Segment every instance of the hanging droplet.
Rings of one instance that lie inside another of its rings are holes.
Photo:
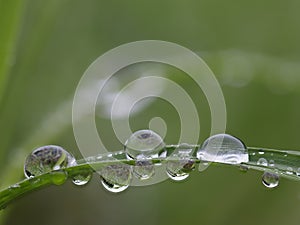
[[[168,157],[166,166],[166,170],[167,174],[172,180],[177,181],[181,181],[185,179],[189,176],[189,174],[195,167],[195,161],[191,159],[192,151],[192,149],[188,147],[189,146],[185,144],[181,144],[177,149],[175,149],[171,156]]]
[[[132,134],[126,142],[125,145],[125,150],[127,154],[128,157],[133,159],[148,158],[155,158],[165,156],[166,152],[165,149],[165,145],[162,138],[159,135],[153,131],[149,130],[139,130]]]
[[[264,158],[259,158],[257,162],[257,165],[263,166],[267,167],[268,165],[268,161]]]
[[[24,172],[26,177],[29,178],[43,174],[49,172],[53,170],[58,170],[75,164],[76,162],[74,157],[69,153],[61,147],[52,145],[48,145],[50,146],[44,146],[34,150],[26,159],[24,168]]]
[[[145,158],[146,159],[138,159],[136,162],[134,167],[133,168],[133,173],[135,176],[136,177],[141,180],[146,180],[150,178],[154,175],[155,172],[153,163]]]
[[[82,173],[77,175],[72,178],[72,182],[76,185],[81,186],[86,184],[91,180],[92,176],[92,172],[88,171],[86,172],[82,172]]]
[[[218,162],[228,164],[239,164],[243,162],[248,162],[249,158],[247,148],[244,143],[240,140],[230,135],[226,134],[217,134],[207,139],[199,149],[197,153],[197,158],[202,161],[214,162]]]
[[[199,172],[203,172],[206,168],[207,169],[210,164],[210,162],[204,161],[200,161],[198,169]]]
[[[131,169],[129,165],[123,164],[114,164],[105,167],[101,169],[100,173],[101,177],[101,182],[104,188],[109,191],[115,193],[121,192],[127,189],[128,188],[132,177],[131,173]]]
[[[279,176],[277,174],[268,172],[264,172],[263,176],[262,177],[262,181],[263,185],[267,187],[268,188],[274,188],[278,186],[279,182]]]

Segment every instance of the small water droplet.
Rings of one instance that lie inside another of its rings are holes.
[[[24,167],[24,171],[26,178],[30,178],[49,172],[53,170],[58,170],[62,168],[65,168],[69,166],[74,165],[75,161],[75,158],[69,153],[61,147],[52,145],[48,145],[50,146],[44,146],[34,150],[26,159]]]
[[[165,144],[162,139],[158,134],[153,131],[149,130],[139,130],[132,134],[126,142],[125,145],[125,150],[127,154],[128,157],[134,159],[147,158],[151,157],[152,158],[157,158],[166,154],[165,148]]]
[[[269,165],[270,167],[274,167],[275,165],[275,161],[273,160],[269,160]]]
[[[76,185],[80,186],[85,185],[91,180],[92,176],[92,172],[88,171],[86,172],[82,172],[82,173],[77,175],[72,178],[72,182]]]
[[[290,175],[294,174],[292,173],[294,172],[292,167],[287,167],[286,172],[285,170],[286,174]]]
[[[264,172],[263,176],[262,177],[262,181],[263,185],[267,187],[268,188],[274,188],[278,186],[279,182],[279,176],[277,174],[268,172]]]
[[[259,158],[258,162],[257,160],[257,165],[263,166],[267,167],[268,165],[268,161],[264,158]]]
[[[296,171],[296,175],[299,176],[300,176],[300,166]]]
[[[133,173],[138,179],[142,180],[146,180],[152,177],[154,174],[155,173],[154,166],[150,160],[144,159],[138,159],[136,162],[134,167],[133,168]]]
[[[207,139],[199,149],[197,153],[197,158],[200,160],[212,162],[217,162],[229,164],[238,164],[244,162],[248,162],[249,158],[247,148],[244,143],[240,140],[230,135],[226,134],[217,134]]]
[[[132,177],[131,173],[131,169],[129,165],[123,164],[114,164],[105,167],[101,169],[100,173],[101,177],[101,182],[104,188],[109,191],[115,193],[121,192],[127,189],[128,188]]]

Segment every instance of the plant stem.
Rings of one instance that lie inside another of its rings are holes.
[[[117,152],[109,153],[103,155],[93,156],[83,159],[78,160],[76,165],[58,170],[53,171],[28,179],[26,179],[20,182],[10,186],[0,192],[0,209],[4,209],[10,202],[29,192],[54,184],[58,185],[64,183],[67,177],[72,178],[77,175],[95,172],[108,165],[119,163],[124,163],[133,166],[135,165],[135,160],[131,159],[127,159],[124,151]],[[249,161],[239,164],[233,164],[234,166],[241,165],[260,171],[266,171],[279,174],[280,176],[299,181],[300,169],[300,152],[260,148],[248,147]],[[177,159],[161,158],[152,159],[152,163],[156,164],[176,160]],[[171,155],[174,150],[181,146],[177,145],[169,145],[166,147],[167,155]],[[189,145],[188,147],[193,148],[194,154],[199,147],[199,145]],[[190,159],[195,161],[195,163],[200,163],[200,160],[196,158],[195,153]],[[218,165],[218,162],[212,162]]]

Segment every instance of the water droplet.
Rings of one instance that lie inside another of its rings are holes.
[[[66,172],[64,171],[54,171],[52,172],[51,173],[51,180],[53,184],[57,185],[61,185],[62,184],[66,182],[64,181],[66,181],[68,177]]]
[[[292,173],[294,172],[292,167],[287,167],[286,172],[286,174],[290,175],[294,174]]]
[[[156,158],[165,155],[166,151],[165,150],[165,145],[162,138],[156,133],[154,131],[148,130],[139,130],[132,134],[126,142],[125,145],[125,150],[129,158],[137,159],[142,158]]]
[[[229,164],[238,164],[244,162],[248,162],[249,158],[247,148],[244,143],[240,140],[230,135],[226,134],[217,134],[207,139],[199,149],[197,153],[197,158],[200,160],[212,162],[217,162]]]
[[[186,159],[182,159],[178,158],[177,160],[167,162],[167,174],[172,180],[177,181],[181,181],[185,179],[189,176],[189,172],[191,172],[195,167],[195,162],[192,160]]]
[[[62,148],[58,146],[50,145],[48,146],[44,146],[34,150],[26,159],[24,168],[24,172],[26,177],[29,178],[43,174],[49,172],[53,170],[58,170],[75,164],[75,159],[72,155]]]
[[[177,149],[175,149],[171,156],[169,156],[167,161],[166,168],[167,175],[173,180],[176,181],[181,181],[185,179],[189,176],[189,172],[190,172],[195,168],[195,164],[194,160],[190,159],[192,154],[192,149],[186,144],[180,144]]]
[[[127,189],[128,188],[132,177],[131,173],[131,169],[129,165],[123,164],[114,164],[105,167],[101,169],[100,173],[101,177],[101,182],[104,188],[109,191],[115,193],[121,192]]]
[[[267,167],[268,165],[268,161],[264,158],[259,158],[258,162],[257,160],[257,165],[263,166]]]
[[[205,161],[201,161],[199,164],[198,171],[201,172],[202,172],[206,169],[207,169],[210,164],[210,162]]]
[[[72,182],[76,185],[81,186],[86,184],[91,180],[92,176],[92,172],[88,171],[86,172],[84,172],[75,176],[72,178]]]
[[[263,176],[262,177],[262,181],[263,185],[269,188],[274,188],[278,186],[279,182],[279,176],[277,174],[268,172],[264,172]]]
[[[155,173],[154,166],[150,160],[147,160],[146,158],[144,159],[138,159],[136,162],[134,167],[133,168],[133,173],[138,179],[142,180],[146,180],[152,177],[154,174]]]
[[[300,168],[298,168],[296,172],[296,175],[299,176],[300,176]]]
[[[272,167],[276,166],[275,165],[275,161],[274,160],[270,160],[269,162],[269,166]]]

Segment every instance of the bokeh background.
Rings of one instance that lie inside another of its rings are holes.
[[[227,105],[227,132],[239,137],[249,146],[259,146],[281,149],[300,149],[299,135],[300,129],[300,44],[300,1],[294,0],[239,1],[235,0],[222,1],[214,0],[190,1],[158,0],[144,1],[51,0],[47,1],[29,0],[1,0],[0,5],[1,88],[0,117],[0,186],[3,188],[23,178],[22,165],[27,154],[36,147],[48,144],[62,145],[80,159],[71,124],[72,99],[77,85],[86,68],[99,56],[114,47],[131,41],[154,39],[178,43],[198,53],[214,72],[221,85]],[[208,224],[212,225],[229,224],[290,224],[298,224],[300,205],[300,183],[282,179],[278,188],[269,191],[261,183],[261,173],[256,171],[240,172],[238,168],[227,166],[213,166],[201,173],[195,170],[185,182],[175,183],[169,180],[155,185],[142,187],[131,187],[123,193],[115,195],[105,191],[99,184],[99,178],[96,174],[87,186],[77,188],[69,181],[61,186],[55,186],[31,193],[16,201],[1,213],[1,224],[46,224],[104,224],[108,225],[127,224]],[[180,131],[177,116],[172,107],[159,99],[154,99],[131,118],[132,130],[146,128],[153,117],[162,117],[166,122],[168,129],[165,139],[168,144],[176,143]],[[199,143],[209,136],[210,113],[201,90],[185,76],[180,76],[173,71],[176,82],[183,86],[198,104],[201,127]],[[97,117],[97,124],[105,144],[115,151],[122,147],[113,134],[109,118]],[[145,68],[154,67],[158,65],[146,64]],[[143,70],[143,66],[139,66],[135,72]],[[166,68],[170,75],[172,69]]]

